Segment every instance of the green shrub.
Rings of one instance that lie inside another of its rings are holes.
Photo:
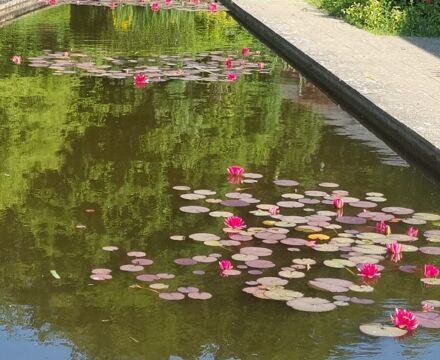
[[[348,22],[352,24],[376,33],[405,35],[428,36],[440,36],[440,0],[432,0],[420,1],[410,0],[317,0],[319,7],[326,10],[332,15],[344,18]]]

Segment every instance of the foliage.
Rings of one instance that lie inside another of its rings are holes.
[[[314,3],[331,14],[343,18],[348,22],[376,33],[401,35],[428,36],[436,37],[440,36],[440,0],[415,1],[399,0],[316,0]]]

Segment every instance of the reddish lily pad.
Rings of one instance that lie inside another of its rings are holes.
[[[421,247],[420,246],[419,251],[425,254],[432,255],[440,255],[440,247]]]
[[[275,264],[272,262],[267,260],[263,260],[257,259],[259,260],[253,260],[245,262],[246,265],[252,268],[261,269],[271,268],[275,267]]]
[[[136,276],[136,279],[140,281],[146,282],[150,282],[158,280],[160,278],[156,275],[152,274],[143,274]]]
[[[354,225],[361,225],[365,224],[367,220],[363,218],[350,216],[341,216],[336,218],[336,221],[340,223]]]
[[[174,262],[179,265],[186,266],[194,265],[198,262],[190,258],[177,258],[179,259],[175,259]]]
[[[240,249],[240,253],[242,254],[249,255],[253,255],[259,257],[263,257],[272,255],[272,250],[267,248],[259,247],[245,247]]]
[[[192,292],[188,294],[188,297],[195,300],[207,300],[212,298],[212,294],[208,292]]]
[[[177,292],[172,292],[166,293],[168,292],[163,292],[159,294],[159,297],[162,299],[172,301],[176,301],[183,300],[185,297],[185,295],[181,293]]]
[[[144,268],[143,266],[131,264],[126,264],[128,265],[124,265],[120,266],[120,270],[128,272],[138,272],[143,270]]]
[[[241,200],[223,200],[221,203],[222,205],[230,207],[245,207],[250,205],[249,203]]]
[[[414,312],[413,312],[418,322],[420,327],[428,328],[433,329],[440,329],[440,313],[432,311],[427,312],[423,312],[418,311]]]
[[[153,260],[149,259],[139,258],[135,258],[137,259],[133,259],[132,262],[133,264],[138,265],[146,266],[151,265],[154,263]]]
[[[97,268],[92,270],[92,274],[101,275],[109,275],[112,271],[111,269],[103,268]]]

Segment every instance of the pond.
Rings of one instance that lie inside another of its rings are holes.
[[[151,11],[149,6],[88,6],[64,4],[39,11],[0,28],[0,271],[0,342],[4,359],[298,359],[433,359],[440,354],[439,330],[419,327],[415,333],[398,338],[369,336],[358,330],[361,324],[378,322],[391,326],[390,314],[398,307],[420,312],[422,300],[440,299],[439,286],[425,286],[420,280],[424,263],[440,264],[440,257],[416,250],[438,246],[440,224],[434,214],[440,213],[440,185],[410,165],[221,10],[213,13],[192,8]],[[327,292],[310,286],[309,281],[318,278],[338,278],[362,285],[355,266],[344,268],[327,267],[323,260],[364,256],[384,267],[371,292]],[[275,299],[280,296],[280,288],[259,289],[257,296],[241,291],[263,277],[274,277],[290,265],[285,288],[334,302],[333,296],[348,296],[335,310],[319,313],[298,311]],[[224,232],[224,211],[242,217],[249,228],[240,236]],[[401,260],[391,259],[382,241],[397,239],[407,246]],[[344,215],[352,225],[337,220],[332,202],[335,192],[345,200]],[[375,236],[375,216],[386,218],[393,234]],[[286,237],[310,241],[305,222],[323,239],[308,247],[298,240],[279,242]],[[218,259],[229,259],[240,275],[221,276]],[[245,168],[245,177],[229,179],[226,169],[233,164]],[[112,279],[96,282],[92,269],[111,269]],[[120,271],[138,257],[145,267],[139,272]],[[404,237],[410,224],[419,229],[418,241]],[[148,75],[149,84],[134,84],[133,75],[141,73]],[[193,290],[180,287],[197,287],[205,295],[186,295]],[[353,297],[374,300],[373,304],[357,304]],[[278,204],[281,215],[270,215],[267,210]],[[9,61],[14,54],[23,57],[20,66]],[[174,186],[189,186],[189,191],[175,190]],[[252,255],[266,261],[251,263]],[[184,295],[183,301],[170,301],[163,298],[179,298]],[[258,271],[261,264],[275,267]],[[113,245],[116,251],[102,250]]]

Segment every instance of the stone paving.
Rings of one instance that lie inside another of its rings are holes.
[[[251,17],[262,23],[268,28],[305,54],[399,122],[404,128],[412,130],[428,142],[429,151],[436,153],[432,158],[440,159],[440,38],[410,38],[375,35],[350,25],[340,20],[331,17],[302,0],[272,0],[268,1],[258,0],[223,0],[222,2],[229,7],[234,15],[234,5]],[[409,136],[418,137],[412,131],[407,131]],[[242,19],[245,25],[247,21]]]

